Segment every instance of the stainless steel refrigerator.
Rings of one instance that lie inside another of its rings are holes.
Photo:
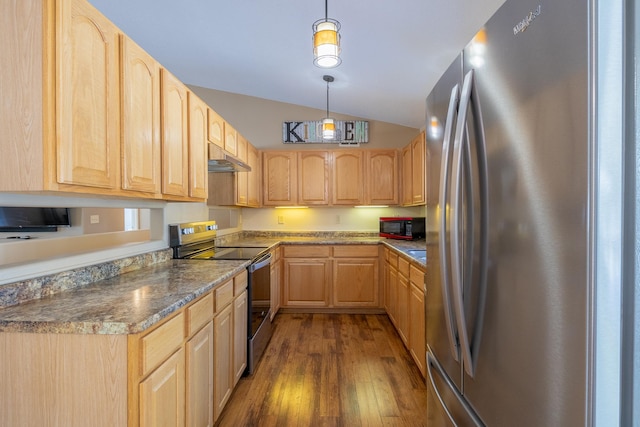
[[[428,243],[426,287],[427,351],[430,426],[586,426],[589,397],[589,268],[590,198],[589,149],[590,79],[589,2],[585,0],[508,0],[478,33],[442,77],[427,99],[427,226],[439,236]]]

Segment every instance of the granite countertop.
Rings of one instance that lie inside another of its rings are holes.
[[[220,261],[204,262],[200,260],[172,260],[96,282],[80,288],[33,300],[18,305],[0,309],[0,332],[64,333],[91,334],[132,334],[141,332],[198,297],[246,268],[250,261]]]
[[[27,301],[17,305],[0,308],[0,332],[103,334],[133,334],[141,332],[238,273],[249,265],[249,261],[216,260],[204,262],[200,260],[169,260],[77,288]],[[426,268],[426,260],[408,251],[426,249],[426,240],[409,241],[388,239],[378,237],[320,236],[283,236],[273,237],[250,236],[224,243],[220,246],[251,247],[266,247],[273,248],[278,245],[313,244],[331,245],[344,244],[383,244],[398,251],[402,255]]]

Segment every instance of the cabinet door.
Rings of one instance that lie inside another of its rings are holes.
[[[332,179],[333,185],[332,200],[332,204],[337,205],[360,205],[364,204],[364,184],[363,161],[363,151],[345,151],[343,152],[333,152],[333,174]]]
[[[235,386],[244,372],[247,365],[248,328],[248,307],[247,292],[246,290],[234,299],[234,309],[233,322],[234,334],[233,369],[234,375],[233,386]]]
[[[236,129],[232,127],[232,126],[225,122],[225,130],[224,147],[225,151],[226,151],[234,156],[238,156],[237,143],[237,133]]]
[[[424,294],[421,283],[420,286],[412,282],[410,288],[409,313],[410,320],[409,325],[409,349],[412,356],[423,376],[426,374],[426,356],[425,333],[425,315]]]
[[[236,183],[236,205],[241,206],[248,206],[248,180],[250,172],[239,172],[235,173]],[[247,163],[247,150],[248,142],[241,134],[237,133],[237,155],[239,159],[246,163]]]
[[[162,89],[161,107],[162,115],[162,194],[188,197],[188,153],[187,88],[167,70],[161,69]]]
[[[213,143],[224,150],[225,124],[224,119],[214,111],[208,107],[208,132],[207,134],[209,142]]]
[[[187,367],[186,392],[186,426],[213,426],[213,363],[214,359],[213,350],[213,324],[210,320],[207,325],[190,339],[186,344],[186,363]]]
[[[410,206],[413,202],[413,191],[412,166],[411,145],[409,144],[402,149],[402,205],[406,206]]]
[[[298,200],[300,204],[307,205],[329,205],[330,165],[331,157],[329,152],[325,151],[318,152],[312,151],[304,151],[298,153]]]
[[[396,301],[396,327],[399,334],[406,346],[408,343],[409,319],[409,293],[410,289],[409,278],[402,273],[400,268],[398,268],[397,290]]]
[[[425,196],[426,172],[425,166],[426,162],[426,147],[425,132],[423,131],[411,142],[412,150],[412,204],[417,205],[424,205],[426,200]]]
[[[397,205],[399,201],[398,160],[398,150],[368,150],[366,154],[367,197],[366,202],[371,205]]]
[[[189,196],[193,198],[198,198],[203,199],[207,197],[207,185],[208,181],[207,162],[207,105],[189,90],[188,95],[189,117],[188,153],[189,163]]]
[[[386,300],[387,308],[387,312],[392,323],[398,328],[397,312],[398,310],[398,272],[396,267],[390,264],[388,266],[388,294]]]
[[[227,307],[220,311],[220,313],[214,317],[214,415],[214,422],[219,416],[230,397],[233,387],[232,355],[233,347],[233,307],[230,303]]]
[[[370,258],[354,259],[339,259],[335,258],[333,266],[333,306],[362,307],[379,307],[378,270],[378,260]]]
[[[263,199],[263,205],[268,206],[293,205],[297,205],[297,156],[295,152],[281,151],[263,152],[263,184],[264,188]]]
[[[180,348],[144,380],[140,384],[140,427],[152,427],[162,425],[168,425],[183,426],[185,422],[185,354],[184,349]]]
[[[86,1],[75,0],[56,3],[57,36],[56,65],[56,139],[57,179],[59,183],[114,189],[120,189],[119,71],[118,60],[119,34],[117,28]]]
[[[126,190],[131,190],[154,194],[160,194],[161,149],[160,142],[160,67],[157,62],[133,41],[122,35],[121,40],[122,94],[122,188]]]
[[[329,292],[331,284],[331,280],[330,259],[306,259],[302,258],[290,259],[284,258],[284,285],[283,306],[302,307],[327,307],[329,304]]]
[[[271,301],[271,319],[272,321],[279,310],[281,304],[281,300],[280,296],[281,292],[281,263],[278,256],[272,253],[272,262],[270,267]],[[279,252],[279,249],[275,250]]]
[[[248,143],[247,148],[247,160],[248,164],[251,168],[251,172],[248,173],[248,186],[247,205],[251,207],[260,207],[261,178],[260,153],[252,144]]]

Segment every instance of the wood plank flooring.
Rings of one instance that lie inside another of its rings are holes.
[[[387,316],[362,314],[317,314],[278,314],[274,321],[274,334],[253,375],[241,379],[216,425],[221,427],[234,426],[426,426],[427,398],[425,382]]]

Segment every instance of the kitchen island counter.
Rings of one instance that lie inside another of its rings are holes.
[[[218,285],[223,283],[246,268],[250,261],[216,261],[204,262],[196,260],[172,260],[103,280],[75,289],[28,301],[21,304],[0,309],[0,332],[62,333],[79,334],[133,334],[143,331]]]

